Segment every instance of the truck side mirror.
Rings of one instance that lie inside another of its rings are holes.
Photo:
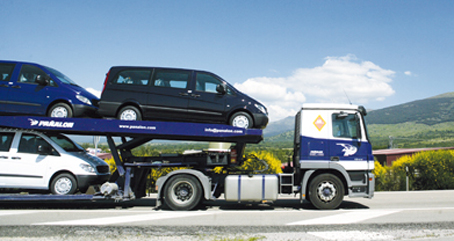
[[[35,82],[39,84],[40,85],[48,85],[49,83],[48,77],[47,79],[46,76],[41,75],[37,75],[35,79]]]
[[[216,88],[217,93],[218,93],[222,95],[226,94],[226,89],[224,85],[218,84]]]

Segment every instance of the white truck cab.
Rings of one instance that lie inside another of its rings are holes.
[[[88,154],[84,149],[62,134],[56,133],[44,133],[33,131],[0,129],[0,188],[15,189],[35,189],[48,190],[52,193],[61,195],[72,194],[79,190],[84,193],[90,185],[101,184],[105,182],[109,179],[110,175],[109,165],[99,158]]]

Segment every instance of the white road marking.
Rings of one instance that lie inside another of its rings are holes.
[[[330,240],[340,240],[338,241],[346,240],[350,241],[355,240],[392,240],[396,237],[394,237],[390,235],[386,235],[379,233],[375,232],[355,231],[330,231],[328,232],[308,232],[308,234],[316,236],[323,239]]]
[[[17,215],[27,214],[41,212],[39,211],[34,211],[22,210],[18,210],[16,211],[0,211],[0,216]]]
[[[51,222],[35,223],[31,225],[60,225],[64,226],[69,225],[78,225],[85,226],[90,225],[88,226],[97,225],[109,225],[122,223],[126,223],[146,221],[160,220],[165,219],[182,218],[205,215],[212,214],[211,212],[178,212],[171,211],[167,212],[153,212],[146,214],[137,215],[121,216],[110,217],[87,219],[72,220],[64,221]]]
[[[339,214],[319,218],[304,220],[296,222],[288,223],[285,225],[315,225],[322,224],[326,225],[333,224],[347,224],[360,222],[365,220],[374,218],[387,215],[401,211],[399,210],[361,210],[359,211],[351,211]]]

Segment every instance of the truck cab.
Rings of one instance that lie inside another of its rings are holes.
[[[355,105],[331,104],[304,104],[296,116],[293,164],[300,179],[295,181],[302,183],[301,190],[302,198],[311,201],[314,206],[321,209],[329,209],[339,205],[344,195],[360,197],[373,197],[374,183],[374,176],[371,172],[374,168],[374,159],[372,153],[372,147],[368,138],[364,117],[367,113],[364,107]]]

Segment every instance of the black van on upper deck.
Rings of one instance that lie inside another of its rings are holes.
[[[124,120],[141,120],[145,119],[156,120],[185,121],[211,123],[223,123],[243,128],[265,128],[268,122],[267,110],[261,103],[242,93],[218,76],[210,72],[184,69],[149,67],[116,66],[111,68],[106,77],[99,105],[98,113],[105,117],[114,117]]]

